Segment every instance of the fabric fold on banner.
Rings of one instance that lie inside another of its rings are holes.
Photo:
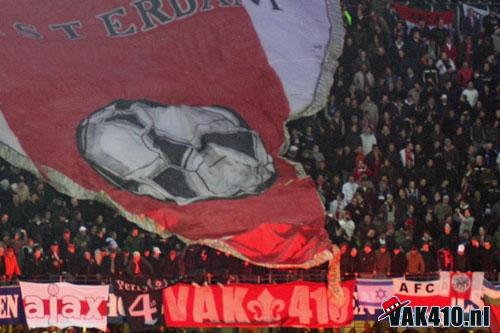
[[[89,286],[76,285],[64,282],[60,283],[38,283],[20,282],[21,291],[27,325],[31,329],[52,327],[63,328],[70,327],[95,328],[105,331],[107,326],[107,310],[109,290],[109,285]]]
[[[163,236],[176,235],[186,242],[205,244],[254,263],[270,267],[311,267],[329,260],[331,243],[324,228],[324,210],[312,179],[299,177],[295,166],[279,155],[287,147],[285,125],[287,121],[318,112],[326,104],[338,58],[342,50],[344,31],[339,0],[251,1],[152,1],[107,0],[33,2],[29,0],[5,0],[0,15],[2,73],[0,81],[0,157],[43,178],[59,191],[80,199],[97,200],[117,210],[121,215],[145,229]]]
[[[491,322],[491,326],[492,332],[500,332],[500,286],[492,284],[492,283],[485,280],[483,285],[483,289],[482,289],[484,297],[484,305],[490,306],[492,315]]]
[[[178,284],[164,289],[163,298],[165,322],[168,327],[304,327],[312,328],[317,327],[340,327],[350,325],[353,319],[353,301],[354,281],[348,281],[341,284],[345,295],[344,304],[340,305],[334,305],[327,296],[327,286],[323,283],[297,282],[274,285],[265,285],[237,284],[225,286],[207,286],[197,287],[185,284]]]

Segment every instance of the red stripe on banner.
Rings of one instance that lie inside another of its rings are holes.
[[[450,10],[451,11],[435,12],[430,12],[412,8],[398,4],[394,4],[393,7],[402,19],[409,21],[416,24],[421,20],[426,21],[427,25],[433,26],[437,25],[440,19],[444,19],[444,24],[452,24],[454,20],[454,12]]]
[[[223,287],[213,286],[195,287],[191,285],[179,284],[165,289],[163,296],[164,313],[167,326],[172,327],[288,327],[340,327],[349,325],[353,319],[353,299],[354,281],[343,282],[345,304],[341,306],[334,306],[328,299],[326,285],[321,283],[297,282],[278,285],[262,285],[236,284]]]
[[[283,124],[290,111],[280,80],[268,63],[250,19],[243,7],[217,7],[215,1],[211,10],[201,11],[201,0],[196,13],[143,32],[138,12],[129,1],[62,1],[38,2],[20,0],[3,2],[0,17],[0,31],[7,34],[0,39],[3,46],[0,52],[2,71],[0,78],[0,108],[24,149],[35,163],[53,168],[88,190],[107,194],[110,198],[128,211],[140,217],[148,217],[156,221],[158,230],[168,230],[190,240],[216,239],[234,237],[225,243],[254,262],[276,264],[302,264],[329,247],[329,240],[323,227],[324,211],[311,180],[298,180],[293,167],[277,156],[284,137]],[[182,206],[132,194],[112,186],[81,157],[77,148],[76,131],[81,121],[95,111],[118,99],[146,99],[168,105],[222,105],[237,111],[262,138],[266,148],[274,158],[279,178],[263,195],[231,200],[212,200]],[[137,34],[128,37],[108,38],[102,22],[96,16],[112,10],[117,12],[112,18],[120,24],[114,27],[122,32],[135,27]],[[50,24],[79,21],[82,28],[75,28],[82,39],[66,40],[64,30],[49,29]],[[17,33],[12,27],[15,21],[20,23]],[[69,189],[73,184],[65,181],[64,186]],[[165,11],[174,15],[169,6]]]
[[[411,302],[410,306],[428,306],[426,307],[435,306],[442,307],[447,306],[451,306],[451,301],[452,301],[451,297],[439,296],[419,297],[421,296],[411,296],[403,294],[394,294],[402,301],[410,300]]]

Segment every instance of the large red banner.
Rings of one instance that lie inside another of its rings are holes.
[[[0,64],[0,156],[43,177],[59,190],[80,199],[99,200],[117,209],[122,215],[146,229],[167,236],[174,232],[187,241],[202,242],[258,264],[309,266],[328,260],[330,243],[324,228],[324,210],[311,180],[298,177],[293,166],[279,156],[284,140],[284,123],[292,113],[295,118],[314,100],[316,86],[329,92],[335,57],[342,43],[340,8],[336,0],[317,1],[312,5],[300,2],[169,0],[48,1],[3,0],[0,15]],[[321,38],[309,48],[301,47],[312,55],[296,55],[293,38],[285,43],[271,43],[281,35],[302,37],[303,33],[289,33],[286,22],[297,28],[307,21],[311,32],[306,39]],[[310,63],[316,74],[297,90],[293,82],[305,82],[307,78],[294,79],[294,72],[306,76],[313,71],[303,67]],[[304,97],[303,107],[294,107],[292,96]],[[301,95],[306,86],[312,90],[309,97]],[[328,13],[337,13],[339,20],[329,20]],[[320,63],[301,59],[320,59],[324,56],[328,58]],[[285,64],[274,69],[268,60],[275,59],[274,64]],[[339,35],[333,43],[329,30]],[[290,59],[280,59],[289,48]],[[302,69],[290,71],[286,63]],[[323,69],[330,69],[327,77],[322,75]]]
[[[262,285],[240,284],[224,286],[209,286],[197,287],[185,284],[180,284],[164,289],[163,298],[165,321],[169,327],[276,327],[339,327],[349,325],[353,319],[353,294],[355,281],[343,282],[344,298],[345,302],[340,306],[336,306],[331,303],[327,295],[327,286],[323,283],[299,282],[275,285]]]
[[[450,10],[451,11],[436,12],[432,12],[411,8],[403,5],[397,4],[393,4],[394,8],[401,18],[416,25],[421,20],[425,21],[428,25],[432,26],[436,26],[441,18],[446,25],[452,24],[454,20],[454,12]]]

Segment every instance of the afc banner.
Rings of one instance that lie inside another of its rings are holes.
[[[184,284],[178,284],[164,289],[163,294],[164,315],[166,324],[170,327],[232,327],[236,326],[249,327],[273,327],[278,326],[291,327],[337,327],[349,325],[353,319],[353,294],[355,281],[347,281],[342,284],[345,296],[345,303],[339,307],[332,304],[328,299],[326,284],[306,282],[297,282],[275,285],[265,285],[237,284],[225,286],[206,286],[200,287]]]
[[[36,283],[20,282],[20,286],[26,319],[27,324],[30,329],[35,328],[57,327],[62,328],[72,326],[88,328],[97,328],[101,330],[106,330],[107,324],[109,285],[95,286],[88,286],[76,285],[68,283]]]

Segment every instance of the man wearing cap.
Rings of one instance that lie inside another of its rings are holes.
[[[460,244],[459,246],[458,244],[457,252],[454,259],[454,267],[455,271],[462,272],[467,272],[471,270],[469,258],[468,254],[466,253],[464,244]]]
[[[163,269],[162,264],[163,264],[163,260],[161,256],[162,253],[159,247],[155,246],[152,248],[152,252],[149,259],[153,269],[153,277],[158,278],[162,277],[162,273]]]
[[[54,275],[58,275],[62,272],[63,262],[60,252],[59,247],[58,241],[54,241],[50,246],[50,248],[46,256],[47,268],[49,274]]]
[[[455,213],[454,220],[458,222],[459,224],[459,237],[463,237],[463,236],[466,231],[470,234],[472,231],[474,224],[475,219],[471,214],[471,210],[466,202],[462,201],[460,204],[460,208],[457,208]]]
[[[87,229],[85,226],[81,226],[80,225],[78,234],[75,236],[74,241],[73,241],[79,253],[83,253],[86,249],[88,245],[89,241],[89,238],[87,234]]]

